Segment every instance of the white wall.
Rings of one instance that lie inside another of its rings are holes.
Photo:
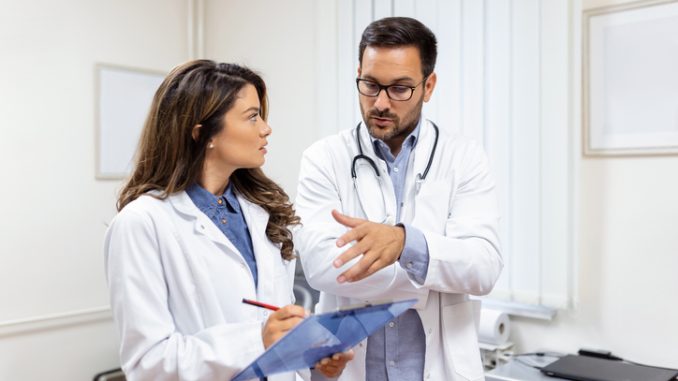
[[[544,322],[527,319],[513,319],[512,334],[521,351],[544,349],[575,351],[581,347],[603,348],[631,361],[674,367],[678,367],[678,350],[675,345],[678,340],[678,306],[675,302],[678,291],[678,235],[675,230],[678,211],[678,156],[632,158],[582,158],[578,144],[582,140],[576,139],[574,148],[579,158],[577,228],[578,237],[576,294],[577,304],[573,310],[559,312],[554,322]],[[583,9],[631,2],[616,0],[585,0],[582,5]],[[572,127],[579,130],[581,126],[577,123]],[[574,120],[580,120],[577,113]]]
[[[0,380],[87,380],[100,371],[118,366],[117,337],[105,307],[108,303],[102,259],[102,244],[105,224],[114,214],[115,196],[121,182],[95,180],[94,64],[100,62],[166,71],[188,58],[187,27],[187,6],[185,1],[135,0],[109,1],[68,0],[56,2],[47,0],[4,1],[0,2],[0,172],[3,178],[0,192],[0,291]],[[66,320],[48,319],[29,324],[22,321],[91,308],[101,311],[105,312],[77,315]]]

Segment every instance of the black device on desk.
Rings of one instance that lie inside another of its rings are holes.
[[[637,365],[627,363],[623,362],[587,356],[567,355],[541,368],[541,372],[547,375],[567,379],[581,381],[671,381],[676,379],[678,371],[661,368]]]

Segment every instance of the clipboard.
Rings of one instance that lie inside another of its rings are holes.
[[[313,315],[305,319],[291,330],[233,378],[232,381],[242,381],[259,378],[278,373],[294,371],[313,367],[318,361],[335,353],[343,352],[353,347],[393,319],[403,313],[417,302],[416,298],[391,303],[371,304],[360,307]]]

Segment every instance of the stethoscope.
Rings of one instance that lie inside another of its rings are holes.
[[[373,170],[378,183],[382,198],[382,209],[386,214],[386,202],[383,190],[381,187],[382,178],[381,178],[379,169],[373,159],[364,154],[360,139],[360,131],[361,123],[358,123],[356,127],[356,142],[359,153],[353,157],[351,169],[351,174],[357,197],[361,207],[368,217],[370,213],[363,203],[361,199],[356,168],[356,164],[360,160],[366,161]],[[434,127],[435,135],[434,143],[426,166],[423,172],[417,173],[415,181],[415,188],[416,194],[418,194],[422,184],[426,179],[434,158],[438,142],[439,134],[439,130],[437,125],[431,121],[432,126]],[[387,222],[392,223],[393,221],[388,220],[392,218],[387,214],[378,222],[383,223]]]

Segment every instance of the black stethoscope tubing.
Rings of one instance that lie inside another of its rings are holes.
[[[356,162],[361,159],[363,159],[367,161],[373,169],[376,175],[380,178],[380,173],[373,159],[365,155],[364,155],[361,144],[360,139],[360,129],[361,123],[359,122],[356,127],[356,141],[359,153],[358,155],[354,156],[353,161],[352,159],[351,175],[354,181],[356,180],[357,176],[355,169]],[[429,158],[427,165],[425,168],[424,172],[417,175],[418,181],[424,181],[427,176],[431,166],[436,150],[438,142],[439,135],[439,131],[438,127],[435,123],[431,121],[435,131],[435,138],[434,142]]]

